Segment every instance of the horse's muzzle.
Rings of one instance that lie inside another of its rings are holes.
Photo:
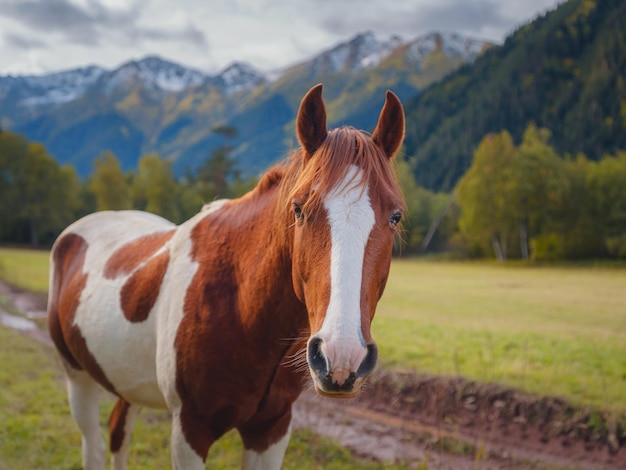
[[[325,354],[322,347],[323,341],[321,338],[315,336],[309,340],[307,351],[307,360],[317,393],[323,396],[335,398],[351,398],[357,395],[366,379],[375,367],[377,360],[378,353],[376,344],[372,343],[367,345],[367,352],[365,357],[358,366],[351,370],[344,367],[340,368],[334,365],[332,359]]]

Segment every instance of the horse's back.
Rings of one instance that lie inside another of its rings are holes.
[[[80,236],[88,243],[93,246],[106,247],[121,243],[139,236],[155,232],[175,229],[176,227],[173,223],[157,215],[141,211],[125,210],[123,211],[106,211],[96,212],[83,217],[67,227],[58,238],[56,244],[67,234],[72,233]]]
[[[62,356],[69,365],[77,369],[85,369],[103,385],[129,401],[152,406],[163,406],[163,400],[157,388],[155,359],[156,341],[153,310],[158,301],[159,287],[169,263],[167,244],[176,231],[176,226],[167,220],[152,214],[138,211],[106,211],[88,215],[68,227],[56,241],[51,254],[50,298],[48,309],[51,335]]]

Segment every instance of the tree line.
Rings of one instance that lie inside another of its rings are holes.
[[[527,128],[520,143],[516,145],[508,131],[486,135],[475,150],[471,166],[451,193],[429,191],[417,184],[411,170],[412,162],[399,158],[396,162],[399,181],[406,198],[408,208],[404,223],[403,239],[397,250],[398,255],[434,252],[464,257],[494,257],[503,261],[510,258],[545,260],[593,258],[603,257],[626,258],[626,152],[621,151],[593,162],[581,154],[560,156],[550,144],[550,131],[531,124]],[[222,197],[237,197],[253,187],[257,179],[242,180],[230,152],[229,140],[236,134],[233,128],[219,128],[214,130],[224,137],[224,145],[213,151],[194,173],[188,172],[181,178],[175,178],[170,162],[155,154],[143,155],[135,170],[124,172],[113,152],[104,152],[95,159],[93,173],[82,182],[72,166],[60,166],[40,144],[27,141],[23,136],[0,130],[0,243],[11,243],[49,246],[64,227],[83,215],[100,210],[138,209],[148,211],[179,223],[196,214],[203,204]]]
[[[82,182],[71,165],[59,165],[41,144],[28,141],[24,136],[7,131],[0,131],[0,243],[38,245],[49,246],[65,227],[82,216],[95,211],[131,209],[145,210],[162,216],[178,224],[197,213],[203,204],[218,198],[239,196],[255,185],[255,180],[242,180],[231,157],[228,142],[235,130],[228,128],[219,128],[214,131],[224,136],[224,145],[214,150],[194,173],[188,172],[181,178],[175,178],[170,162],[155,154],[148,154],[141,157],[135,170],[123,172],[116,156],[111,151],[105,151],[95,159],[92,174]]]
[[[550,144],[551,131],[529,124],[520,143],[516,146],[509,131],[485,135],[473,155],[472,164],[450,194],[430,192],[410,182],[402,170],[400,175],[410,211],[406,244],[409,251],[422,251],[428,228],[441,221],[438,236],[432,249],[453,252],[463,256],[494,257],[501,261],[511,258],[543,260],[598,258],[626,258],[626,152],[621,151],[594,161],[587,159],[583,154],[560,156]]]

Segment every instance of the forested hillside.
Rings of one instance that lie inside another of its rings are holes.
[[[418,182],[429,189],[451,190],[470,165],[472,156],[480,140],[487,134],[507,130],[516,142],[520,142],[525,128],[531,122],[552,132],[551,143],[559,154],[584,154],[593,161],[626,147],[626,0],[569,0],[554,10],[521,27],[500,46],[491,48],[471,65],[467,65],[426,90],[413,102],[407,104],[407,132],[406,149]]]

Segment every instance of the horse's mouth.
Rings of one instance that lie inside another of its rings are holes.
[[[322,379],[313,375],[313,383],[316,391],[320,396],[337,399],[346,399],[353,398],[359,395],[363,384],[365,381],[365,377],[356,379],[352,378],[346,381],[341,385],[340,385],[332,380],[332,375],[328,375]]]
[[[335,391],[325,391],[320,388],[315,383],[315,390],[320,396],[328,398],[339,399],[347,399],[354,398],[360,395],[360,387],[356,390],[350,392],[340,391],[339,392]]]

